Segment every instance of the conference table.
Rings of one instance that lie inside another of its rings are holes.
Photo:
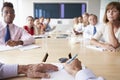
[[[59,63],[59,61],[58,59],[62,57],[68,57],[68,54],[71,53],[72,55],[77,54],[78,54],[78,57],[77,57],[82,63],[83,64],[88,68],[93,71],[96,76],[101,76],[105,78],[107,80],[120,80],[120,54],[119,50],[118,52],[100,51],[84,47],[86,46],[81,42],[72,42],[67,38],[39,38],[41,39],[36,39],[36,40],[35,44],[40,46],[40,48],[33,49],[24,51],[16,50],[17,49],[6,51],[4,51],[0,52],[0,61],[7,64],[32,64],[41,63],[44,57],[47,52],[49,55],[46,62],[44,63]],[[20,77],[10,78],[5,80],[41,80],[38,78],[33,78],[33,79],[25,77],[19,76]]]

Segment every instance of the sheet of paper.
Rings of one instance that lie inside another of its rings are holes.
[[[86,47],[89,48],[100,51],[104,51],[106,49],[103,48],[91,45],[87,45]]]
[[[0,45],[0,51],[6,51],[11,50],[18,49],[22,51],[27,50],[38,48],[40,48],[40,46],[33,44],[31,45],[23,46],[21,45],[12,47],[3,45]]]
[[[22,45],[12,47],[3,45],[0,45],[0,51],[5,51],[17,49],[23,46],[20,46]]]
[[[46,32],[45,34],[35,35],[32,36],[36,39],[39,38],[45,38],[49,36],[49,33]]]
[[[58,66],[59,70],[60,71],[55,72],[51,72],[50,74],[51,78],[49,79],[43,78],[40,80],[74,80],[74,77],[66,72],[63,67],[61,63],[52,63],[57,66]],[[84,69],[85,68],[84,64],[82,68]]]
[[[40,48],[40,46],[33,44],[31,45],[23,46],[18,49],[22,51],[33,49],[38,48]]]

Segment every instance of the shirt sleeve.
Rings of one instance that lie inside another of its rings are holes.
[[[75,80],[105,80],[101,77],[96,77],[95,75],[91,70],[87,69],[82,69],[84,70],[80,70],[77,74],[76,73]]]
[[[85,29],[83,33],[83,38],[87,39],[91,39],[91,38],[93,35],[91,31],[91,26],[88,25]]]
[[[14,77],[18,75],[18,70],[17,72],[18,68],[18,65],[16,64],[11,65],[9,64],[1,64],[0,62],[0,79],[9,78],[10,77]]]
[[[101,40],[102,37],[104,33],[105,27],[103,24],[100,28],[92,38],[96,39],[97,40]]]
[[[20,30],[22,30],[22,34],[21,39],[23,41],[23,45],[28,45],[34,43],[35,43],[35,38],[34,40],[33,36],[31,36],[28,32],[23,29]]]

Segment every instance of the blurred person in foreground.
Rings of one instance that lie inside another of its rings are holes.
[[[101,77],[96,77],[94,73],[90,70],[86,68],[84,69],[82,69],[81,61],[80,61],[77,59],[74,60],[70,63],[68,65],[67,61],[64,65],[64,69],[70,74],[74,77],[75,77],[75,80],[105,80]]]

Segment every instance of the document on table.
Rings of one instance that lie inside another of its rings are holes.
[[[3,45],[0,46],[0,51],[6,51],[11,50],[18,49],[22,51],[27,50],[38,48],[40,48],[40,46],[33,44],[31,45],[23,46],[21,45],[12,47]]]
[[[33,35],[33,36],[35,39],[40,38],[45,38],[49,36],[49,34],[47,33],[43,34],[37,35]]]
[[[85,47],[92,49],[100,51],[105,51],[105,49],[103,48],[92,45],[88,45]]]
[[[3,45],[0,45],[0,51],[6,51],[10,50],[17,49],[23,46],[21,45],[12,47]]]
[[[66,38],[70,35],[66,34],[60,34],[55,37],[57,38]]]
[[[45,38],[45,37],[44,33],[43,35],[33,35],[33,36],[35,39],[40,38]]]
[[[60,71],[52,72],[50,74],[51,78],[49,79],[43,78],[40,80],[74,80],[74,77],[64,70],[63,65],[60,63],[54,63],[54,65],[58,66],[59,70]],[[81,67],[84,69],[85,67],[86,66]]]
[[[40,46],[33,44],[31,45],[23,46],[18,49],[22,51],[33,49],[38,48],[40,48]]]

